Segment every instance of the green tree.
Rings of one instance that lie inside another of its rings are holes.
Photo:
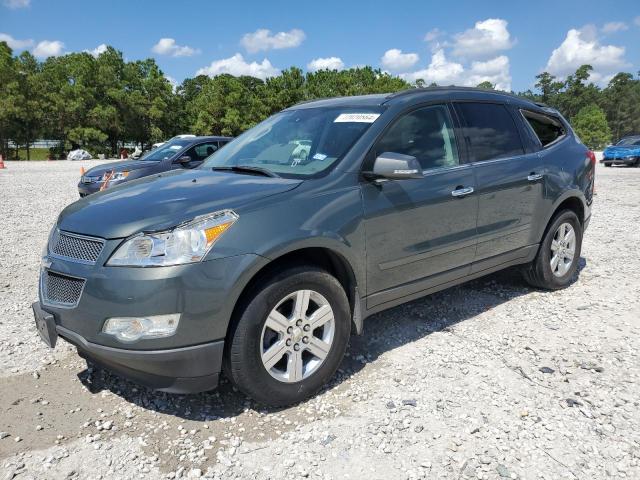
[[[12,139],[18,144],[26,147],[27,160],[30,160],[30,145],[42,132],[43,109],[45,105],[42,93],[46,82],[41,75],[39,62],[28,52],[22,52],[18,57],[15,65],[17,74],[16,81],[10,84],[9,95],[13,98],[14,106],[11,122]]]
[[[640,80],[634,79],[632,75],[628,73],[617,73],[610,81],[607,87],[603,90],[602,94],[601,105],[605,112],[614,139],[618,139],[626,134],[640,132]]]
[[[495,89],[495,85],[489,81],[484,81],[477,85],[477,88],[485,89],[489,90],[493,90]]]
[[[17,84],[17,74],[15,62],[12,51],[6,42],[2,41],[0,44],[0,153],[4,158],[8,158],[9,154],[8,143],[15,133],[16,104]]]
[[[257,93],[247,88],[245,84],[239,78],[226,74],[215,77],[208,83],[204,87],[193,103],[192,111],[197,112],[193,127],[194,133],[203,135],[210,134],[235,136],[258,123],[268,115],[268,111]]]
[[[535,77],[537,81],[535,86],[541,93],[538,99],[541,102],[550,105],[554,104],[557,96],[564,86],[564,82],[558,81],[555,76],[552,75],[547,72],[543,72]]]
[[[600,149],[607,145],[611,139],[611,132],[608,125],[605,113],[601,108],[594,104],[583,107],[575,116],[573,122],[573,126],[576,132],[583,142],[591,149]]]

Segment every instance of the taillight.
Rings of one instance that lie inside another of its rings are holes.
[[[595,193],[595,172],[597,160],[596,162],[596,156],[594,152],[590,150],[588,150],[586,154],[589,159],[591,162],[592,169],[590,173],[592,186],[592,192]]]

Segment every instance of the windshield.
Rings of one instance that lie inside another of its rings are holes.
[[[189,140],[173,140],[164,144],[159,147],[148,152],[140,157],[140,160],[151,161],[160,161],[171,158],[179,151],[192,142]]]
[[[624,146],[640,146],[640,137],[630,137],[622,139],[615,145]]]
[[[292,110],[281,112],[269,118],[243,134],[209,157],[200,168],[208,168],[242,166],[257,167],[284,177],[297,178],[309,177],[324,171],[340,160],[367,129],[380,115],[381,109],[357,109],[341,107],[325,107]]]

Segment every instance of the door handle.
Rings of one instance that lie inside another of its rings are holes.
[[[527,180],[531,182],[537,181],[542,179],[544,175],[542,174],[537,174],[533,173],[529,175],[528,174]]]
[[[471,194],[475,191],[473,187],[466,187],[464,188],[457,188],[451,192],[452,196],[457,197],[463,197]]]

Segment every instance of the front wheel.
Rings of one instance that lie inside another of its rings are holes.
[[[610,162],[605,162],[604,165],[606,167],[611,167],[612,165],[612,163]]]
[[[570,282],[577,269],[578,262],[580,257],[583,232],[582,225],[574,212],[569,210],[563,210],[553,218],[543,238],[536,256],[532,263],[523,269],[523,275],[526,281],[533,286],[546,289],[554,290],[566,287]]]
[[[283,406],[299,402],[317,392],[335,373],[345,353],[350,333],[350,309],[346,294],[339,282],[327,272],[311,266],[290,268],[266,279],[255,289],[234,321],[227,340],[228,345],[225,357],[225,373],[240,390],[256,400],[268,406]]]

